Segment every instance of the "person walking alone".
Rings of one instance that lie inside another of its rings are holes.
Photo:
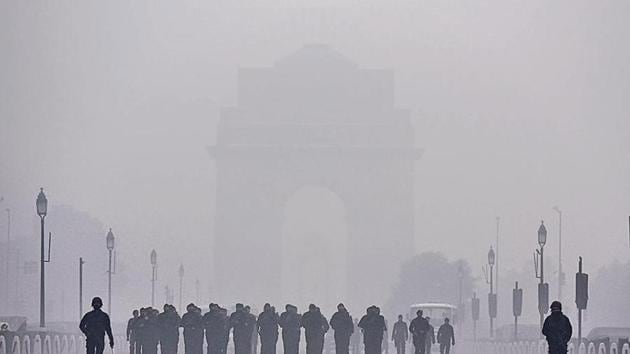
[[[103,304],[101,297],[95,297],[92,301],[93,310],[84,315],[80,323],[79,327],[81,331],[85,336],[86,340],[86,350],[87,354],[102,354],[104,349],[104,337],[106,333],[108,335],[110,348],[114,348],[114,341],[112,333],[110,319],[109,315],[101,310]]]
[[[392,331],[392,341],[393,341],[397,351],[397,354],[405,354],[406,348],[406,343],[408,340],[409,335],[407,323],[403,321],[403,316],[398,314],[398,321],[394,325]]]

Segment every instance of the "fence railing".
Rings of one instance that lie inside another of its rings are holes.
[[[478,342],[468,346],[473,348],[472,352],[475,354],[548,354],[548,347],[546,341],[540,341],[535,341],[525,342],[527,341],[509,343],[503,342]],[[608,344],[602,343],[590,343],[583,342],[579,346],[574,343],[569,343],[568,350],[568,354],[630,354],[630,344],[626,343],[620,349],[617,343],[612,343]]]
[[[83,335],[61,334],[2,334],[0,337],[0,354],[79,354],[85,352],[85,339]],[[118,348],[123,348],[126,344],[126,338],[121,336],[115,336],[114,340]]]

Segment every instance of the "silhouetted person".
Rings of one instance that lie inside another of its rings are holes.
[[[431,324],[431,320],[429,316],[425,317],[425,318],[429,324],[429,328],[426,334],[425,342],[426,348],[426,353],[431,353],[431,350],[432,346],[436,341],[435,334],[435,330],[433,326]]]
[[[202,317],[199,309],[192,303],[186,307],[187,311],[182,317],[180,326],[184,328],[183,334],[184,336],[185,354],[203,354],[203,328]]]
[[[398,321],[394,325],[392,331],[392,341],[393,341],[397,351],[397,354],[405,354],[406,348],[406,342],[408,341],[409,335],[407,323],[403,321],[403,316],[398,314]]]
[[[126,339],[129,344],[129,354],[140,354],[140,351],[137,351],[136,348],[137,337],[136,336],[137,332],[136,328],[139,316],[139,310],[133,310],[132,315],[133,317],[128,320],[126,331]]]
[[[179,330],[181,319],[177,312],[175,307],[171,305],[165,304],[162,312],[157,317],[157,321],[159,326],[160,336],[160,348],[161,354],[176,354],[178,350],[179,336]]]
[[[334,335],[336,354],[348,354],[349,352],[350,339],[354,331],[354,324],[351,316],[343,304],[339,304],[337,308],[338,311],[331,317],[330,325],[334,331]]]
[[[219,311],[220,313],[223,321],[224,329],[224,333],[223,342],[222,340],[223,347],[221,348],[221,352],[222,354],[226,354],[228,348],[229,342],[230,324],[227,309],[219,307]]]
[[[388,324],[386,319],[382,319],[384,320],[384,330],[382,344],[382,350],[385,354],[389,354],[389,341],[387,340],[388,336]],[[380,308],[377,308],[377,312],[380,316]]]
[[[239,303],[236,306],[235,311],[230,316],[229,322],[233,332],[233,337],[235,354],[251,354],[252,348],[252,333],[250,325],[247,323],[250,321],[249,314],[247,314],[243,305]]]
[[[438,344],[439,342],[440,350],[440,354],[449,354],[451,345],[455,346],[455,341],[454,330],[450,323],[449,318],[445,318],[443,323],[438,330],[437,339]]]
[[[282,335],[284,354],[299,354],[299,345],[301,333],[301,316],[298,314],[297,307],[288,304],[284,307],[286,311],[282,313],[279,320],[279,324],[282,329]]]
[[[257,324],[257,320],[256,316],[251,313],[251,307],[248,305],[244,308],[247,315],[247,329],[250,334],[251,345],[250,354],[256,354],[258,351],[258,341]]]
[[[568,343],[572,336],[572,327],[570,321],[562,312],[562,305],[558,300],[551,303],[551,314],[545,319],[542,331],[547,340],[550,354],[566,354]]]
[[[354,331],[351,337],[352,350],[352,354],[359,354],[361,349],[361,336],[362,336],[360,328],[358,326],[358,319],[354,317],[353,322]]]
[[[321,313],[319,308],[313,304],[309,305],[309,311],[303,314],[302,319],[302,327],[305,328],[306,348],[306,354],[322,354],[323,350],[325,334],[329,329],[328,321],[326,319]]]
[[[114,341],[112,333],[110,319],[108,315],[101,310],[103,304],[101,299],[99,297],[95,297],[92,301],[93,310],[84,315],[80,323],[79,327],[81,331],[85,336],[86,340],[86,350],[87,354],[102,354],[104,349],[104,337],[106,333],[109,339],[109,344],[112,349],[114,345]]]
[[[208,354],[221,354],[223,350],[224,345],[226,324],[225,323],[226,320],[220,310],[219,306],[216,304],[209,304],[209,311],[203,317],[203,323],[205,331],[206,340],[208,347]]]
[[[410,333],[412,334],[413,342],[415,349],[415,354],[426,354],[426,346],[425,341],[426,335],[429,330],[429,324],[427,320],[421,316],[424,314],[422,310],[417,310],[417,317],[411,321],[409,328]]]
[[[386,327],[384,317],[380,315],[377,306],[372,306],[366,309],[366,313],[359,322],[358,326],[362,329],[365,354],[380,354],[382,349],[383,334],[384,334]]]
[[[279,332],[279,317],[274,308],[270,304],[266,303],[264,306],[263,311],[258,317],[257,324],[258,332],[260,336],[261,344],[261,354],[276,354],[276,348]]]
[[[160,341],[160,331],[158,322],[157,317],[158,313],[157,309],[149,308],[145,312],[144,323],[142,348],[143,352],[142,354],[157,354],[159,341]]]

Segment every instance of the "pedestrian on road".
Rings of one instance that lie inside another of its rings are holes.
[[[455,346],[455,341],[454,330],[450,323],[449,318],[445,318],[443,323],[438,330],[437,339],[440,346],[440,354],[449,354],[451,345]]]
[[[137,348],[137,326],[139,315],[139,310],[133,310],[132,317],[128,321],[126,332],[126,338],[129,345],[129,354],[141,354]]]
[[[365,354],[382,354],[382,344],[383,338],[386,328],[384,317],[380,315],[378,307],[372,306],[366,309],[366,313],[361,319],[358,324],[358,327],[362,329],[363,334],[364,348]]]
[[[279,320],[279,324],[282,329],[282,337],[284,350],[284,354],[299,354],[299,345],[301,333],[301,325],[302,317],[298,312],[298,308],[288,303],[285,307],[285,312],[282,313]]]
[[[415,349],[415,354],[426,354],[426,346],[425,341],[426,335],[429,330],[429,324],[427,320],[423,316],[423,311],[418,309],[417,313],[417,317],[411,321],[409,328],[410,333],[412,334],[413,342]]]
[[[346,308],[341,302],[337,307],[338,311],[331,317],[330,324],[334,331],[334,335],[336,354],[349,354],[350,338],[354,331],[354,324],[352,318]]]
[[[95,297],[92,301],[93,310],[84,315],[80,323],[79,327],[81,331],[85,336],[86,340],[86,350],[87,354],[102,354],[104,349],[104,337],[106,333],[108,335],[110,348],[114,348],[114,342],[109,315],[101,310],[103,304],[101,298]]]
[[[406,343],[408,340],[409,335],[407,323],[403,321],[403,316],[398,314],[398,321],[394,324],[392,332],[392,340],[394,343],[398,354],[405,354],[406,347]]]
[[[436,341],[435,334],[435,330],[433,326],[431,324],[431,318],[427,316],[426,319],[429,324],[429,328],[426,335],[425,341],[426,349],[426,353],[431,353],[432,347],[433,343],[434,345]]]
[[[549,354],[567,354],[568,343],[572,336],[572,327],[570,321],[562,312],[562,304],[558,301],[554,301],[551,305],[551,314],[546,318],[543,326],[542,333],[545,336],[548,343],[549,350]]]

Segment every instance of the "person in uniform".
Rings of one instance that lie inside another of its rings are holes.
[[[86,338],[86,350],[87,354],[102,354],[104,349],[104,336],[107,335],[109,340],[109,344],[112,349],[114,346],[114,342],[109,315],[101,310],[103,304],[101,298],[96,297],[92,299],[92,303],[93,310],[85,314],[80,322],[79,328]]]
[[[415,349],[415,354],[426,354],[426,345],[425,343],[426,335],[429,330],[429,324],[427,320],[423,316],[423,311],[418,309],[417,313],[417,317],[411,321],[409,328],[410,333],[412,334],[413,342]]]
[[[158,310],[150,307],[145,312],[143,335],[143,343],[142,341],[143,354],[157,354],[158,350],[158,345],[160,341],[160,330],[157,318]]]
[[[440,346],[440,354],[449,354],[451,345],[455,345],[454,329],[450,324],[449,318],[445,318],[443,323],[438,330],[437,339]]]
[[[209,311],[203,317],[203,323],[206,338],[208,354],[221,354],[224,346],[225,328],[225,320],[217,304],[213,303],[209,305]]]
[[[550,307],[552,313],[545,319],[542,331],[542,333],[546,338],[549,349],[549,354],[566,354],[567,352],[568,343],[572,336],[572,327],[570,321],[567,316],[564,315],[562,311],[562,304],[558,301],[553,301]]]
[[[186,306],[187,312],[182,317],[180,326],[184,328],[183,334],[184,336],[185,354],[203,354],[203,325],[201,313],[197,306],[192,303]]]
[[[282,313],[279,320],[279,324],[282,329],[282,335],[284,354],[299,354],[299,345],[301,333],[301,317],[298,313],[297,307],[289,304],[285,305],[285,312]]]
[[[229,322],[232,329],[235,354],[252,354],[252,343],[251,338],[252,332],[248,324],[249,319],[249,315],[247,314],[243,305],[239,303],[240,304],[236,304],[235,311],[230,316]]]
[[[382,349],[383,334],[384,334],[386,327],[384,317],[380,315],[377,306],[372,306],[366,309],[366,313],[359,322],[358,327],[362,330],[364,341],[365,354],[380,354]]]
[[[343,303],[340,303],[337,307],[337,312],[331,317],[330,326],[334,331],[334,335],[336,354],[349,354],[350,339],[354,331],[354,324],[352,318]]]
[[[426,348],[426,353],[431,353],[431,350],[432,346],[436,341],[435,334],[435,330],[433,325],[431,325],[431,318],[427,315],[426,319],[429,324],[429,328],[426,334],[425,342]]]
[[[139,311],[134,309],[132,313],[132,317],[128,321],[126,331],[126,338],[129,345],[129,354],[141,354],[136,351],[136,328],[137,321],[139,317]]]
[[[159,326],[160,336],[160,348],[161,354],[177,354],[179,339],[179,330],[181,319],[177,312],[175,307],[171,305],[165,304],[163,308],[163,312],[157,316],[157,321]]]
[[[393,341],[397,351],[397,354],[405,354],[406,348],[406,342],[408,341],[409,335],[407,323],[403,321],[403,316],[398,314],[398,321],[394,325],[392,331],[392,341]]]
[[[325,333],[329,330],[328,322],[321,312],[319,308],[312,303],[309,307],[309,311],[303,314],[302,319],[302,326],[305,330],[306,346],[306,350],[307,354],[322,354],[323,350]]]
[[[268,303],[266,303],[263,308],[263,312],[259,314],[257,322],[257,331],[260,336],[261,346],[261,354],[276,354],[276,348],[279,332],[279,317],[272,306]]]

